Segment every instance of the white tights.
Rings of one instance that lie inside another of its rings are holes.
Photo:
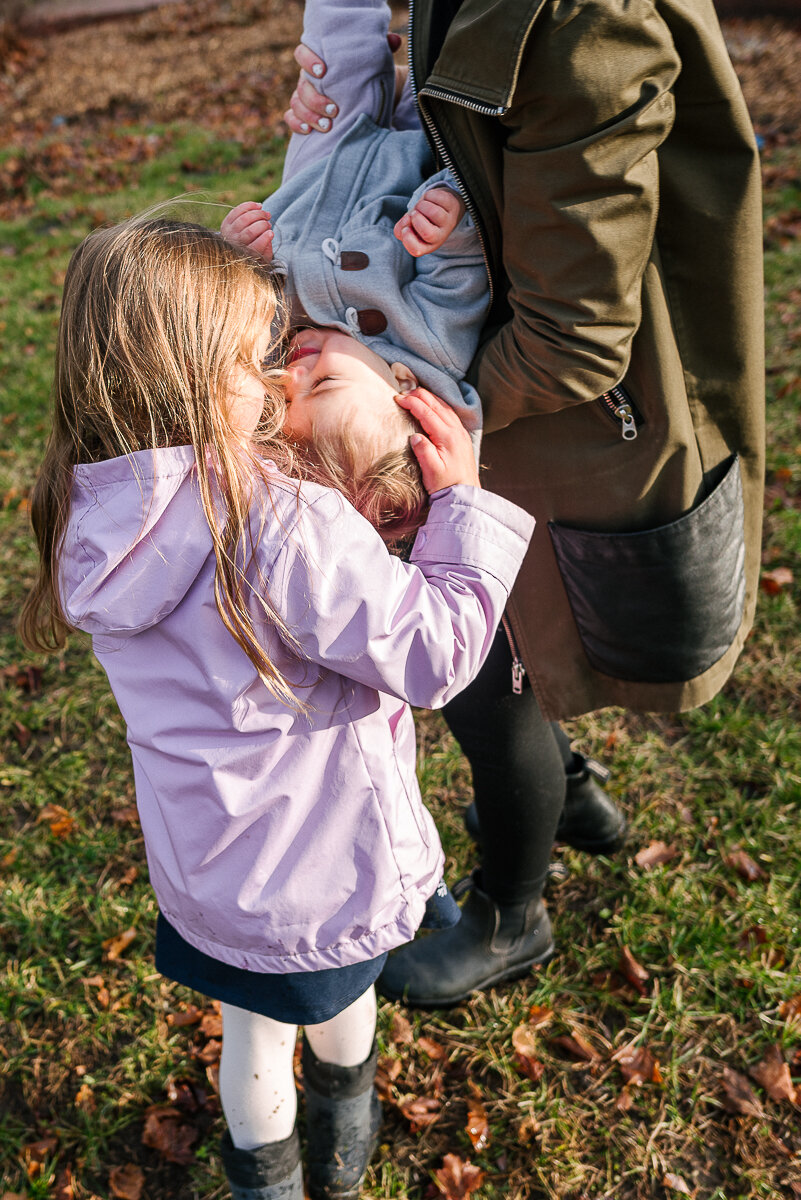
[[[234,1145],[239,1149],[251,1150],[266,1143],[282,1141],[290,1135],[295,1125],[297,1101],[293,1070],[293,1059],[298,1027],[222,1003],[223,1041],[219,1079],[221,1103]],[[324,1023],[304,1026],[306,1037],[316,1057],[323,1062],[344,1067],[358,1066],[368,1058],[374,1041],[377,1009],[374,987],[370,988],[347,1008]]]

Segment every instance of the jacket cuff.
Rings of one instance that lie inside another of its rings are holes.
[[[419,565],[427,563],[463,564],[491,572],[509,591],[514,582],[535,526],[534,518],[520,507],[496,494],[469,485],[459,485],[433,493],[427,522],[418,533],[409,560]]]

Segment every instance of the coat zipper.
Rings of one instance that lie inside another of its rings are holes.
[[[410,86],[417,102],[418,109],[435,146],[439,157],[455,178],[467,210],[473,221],[478,235],[487,276],[491,305],[494,295],[494,286],[484,234],[477,210],[463,180],[458,172],[440,134],[428,112],[424,109],[415,78],[413,58],[413,39],[412,35],[414,0],[410,0],[409,7],[407,50]],[[489,116],[498,116],[506,112],[505,108],[486,105],[441,89],[426,89],[426,95],[455,103],[476,112]]]
[[[520,656],[514,634],[508,618],[504,612],[501,623],[507,638],[512,656],[512,692],[517,695],[522,694],[524,677],[527,672]]]
[[[638,435],[638,426],[643,423],[643,419],[622,385],[616,385],[605,392],[598,398],[597,402],[608,416],[620,426],[622,440],[635,440]]]

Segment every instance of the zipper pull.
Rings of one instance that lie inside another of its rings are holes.
[[[512,688],[513,694],[520,695],[523,690],[523,679],[526,673],[525,667],[522,661],[519,657],[514,657],[512,664]]]
[[[632,440],[636,438],[638,434],[637,428],[630,405],[626,403],[619,406],[616,413],[622,424],[621,432],[624,440]]]

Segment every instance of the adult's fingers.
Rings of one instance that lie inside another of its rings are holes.
[[[294,53],[294,57],[301,69],[306,71],[317,78],[321,78],[325,75],[327,68],[325,62],[307,46],[300,42],[296,47]]]

